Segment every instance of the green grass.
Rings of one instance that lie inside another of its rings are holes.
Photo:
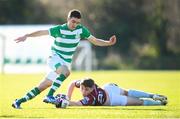
[[[69,107],[66,109],[57,109],[52,105],[43,103],[42,100],[46,94],[48,90],[47,90],[34,99],[22,105],[23,109],[21,110],[12,109],[11,104],[15,98],[19,98],[22,96],[33,87],[37,85],[43,78],[45,74],[10,74],[0,75],[0,118],[64,118],[76,118],[81,119],[92,118],[96,119],[103,118],[180,118],[180,71],[100,71],[98,72],[87,73],[83,72],[72,72],[70,78],[66,79],[62,86],[57,92],[61,93],[65,93],[69,82],[75,79],[79,79],[85,77],[91,77],[101,86],[108,82],[112,82],[116,83],[120,86],[129,89],[134,89],[143,90],[149,92],[163,94],[168,96],[169,102],[167,106],[134,106],[124,107],[120,106],[110,107],[101,106],[95,107],[94,106],[88,107]],[[81,97],[78,90],[76,89],[72,99],[80,99]]]

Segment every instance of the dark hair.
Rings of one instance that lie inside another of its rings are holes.
[[[75,9],[71,10],[70,10],[68,14],[68,18],[72,18],[72,17],[76,18],[81,19],[81,12],[79,10]]]
[[[86,87],[92,88],[93,87],[95,83],[93,82],[95,81],[90,78],[86,78],[82,80],[81,79],[80,85],[82,85]]]

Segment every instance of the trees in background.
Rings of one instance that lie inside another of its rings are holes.
[[[179,69],[180,65],[179,60],[180,62],[180,39],[179,41],[180,35],[180,1],[178,0],[110,0],[72,0],[30,0],[32,1],[24,0],[14,0],[10,1],[4,0],[0,0],[0,23],[3,24],[57,24],[62,23],[66,21],[66,16],[69,10],[74,8],[82,10],[83,16],[83,22],[90,30],[95,36],[106,39],[114,34],[117,36],[118,40],[117,44],[113,47],[95,47],[96,52],[96,56],[100,59],[99,66],[101,68],[107,68],[111,69],[120,68],[132,68],[155,69]]]

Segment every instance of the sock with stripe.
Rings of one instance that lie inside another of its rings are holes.
[[[135,90],[129,90],[128,92],[128,96],[134,97],[137,98],[152,98],[153,96],[154,95],[146,92]]]
[[[39,93],[40,95],[40,90],[36,87],[34,88],[30,91],[23,97],[18,100],[19,103],[22,103],[32,99],[38,95]]]
[[[56,77],[56,79],[53,83],[49,91],[47,96],[53,96],[54,92],[60,87],[62,83],[66,78],[62,73],[57,79]]]

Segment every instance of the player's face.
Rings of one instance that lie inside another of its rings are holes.
[[[77,26],[78,25],[79,25],[81,21],[82,20],[77,18],[71,17],[73,18],[68,18],[67,20],[67,24],[69,29],[74,30]]]
[[[93,88],[85,87],[84,85],[80,85],[80,90],[83,96],[86,96],[90,94],[93,90]]]

